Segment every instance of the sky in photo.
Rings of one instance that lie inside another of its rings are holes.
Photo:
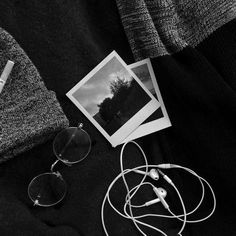
[[[110,89],[110,83],[118,78],[117,77],[117,76],[128,81],[132,79],[131,75],[130,74],[127,70],[119,61],[115,56],[111,60],[98,71],[85,83],[75,92],[73,94],[74,98],[82,105],[91,116],[93,116],[97,113],[99,109],[97,105],[101,103],[106,97],[112,97],[112,95]]]
[[[152,82],[151,76],[149,72],[147,64],[145,64],[132,68],[132,70],[142,82],[149,91],[153,94],[155,94],[155,90]]]

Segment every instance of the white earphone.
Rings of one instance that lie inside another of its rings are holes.
[[[165,195],[166,195],[166,191],[163,189],[159,189],[155,187],[154,186],[153,190],[162,204],[166,209],[169,209],[169,205],[167,203],[164,199]]]
[[[140,170],[134,170],[134,172],[139,174],[146,175],[150,177],[154,180],[158,180],[159,179],[159,175],[157,170],[153,168],[153,170],[152,168],[149,172],[145,172]]]
[[[214,213],[216,206],[216,200],[214,192],[209,182],[197,174],[197,173],[190,169],[179,165],[171,164],[148,165],[146,156],[141,147],[137,143],[133,141],[129,141],[123,145],[120,154],[120,163],[121,171],[111,183],[109,186],[103,201],[101,209],[101,216],[103,228],[106,236],[109,236],[108,232],[105,225],[104,216],[104,209],[106,200],[116,213],[125,218],[132,220],[137,230],[144,236],[146,236],[145,232],[138,226],[140,225],[144,226],[153,230],[161,234],[161,235],[168,236],[164,231],[150,224],[145,223],[141,218],[150,217],[160,217],[180,220],[182,222],[182,226],[179,231],[177,235],[181,236],[182,233],[185,227],[186,223],[198,223],[203,221],[207,219]],[[181,169],[186,171],[197,178],[201,184],[202,190],[202,195],[200,200],[196,207],[192,210],[187,213],[184,202],[180,193],[178,189],[170,178],[159,169],[173,169],[171,168]],[[163,188],[159,187],[155,187],[151,182],[144,182],[147,176],[157,181],[159,178],[159,174],[165,181],[173,187],[178,196],[178,198],[182,206],[183,214],[177,215],[172,212],[170,208],[165,199],[167,195],[167,191]],[[139,166],[132,169],[123,169],[123,152],[125,147],[128,143],[132,143],[136,145],[141,152],[143,156],[145,161],[145,165]],[[111,201],[109,194],[112,188],[115,184],[121,177],[126,188],[127,192],[123,209],[123,213],[115,207]],[[197,211],[202,203],[204,198],[205,190],[204,184],[207,185],[211,192],[213,200],[213,206],[211,211],[208,215],[200,219],[190,220],[186,217]],[[156,198],[141,205],[132,205],[132,199],[138,192],[142,185],[147,185],[151,186],[153,190],[157,197]],[[160,202],[161,202],[165,209],[167,209],[170,215],[147,214],[135,216],[132,209],[135,208],[147,207]],[[144,175],[140,183],[135,186],[130,190],[125,176],[133,172]],[[126,210],[127,206],[129,206],[129,212]],[[146,169],[144,171],[139,169]],[[147,170],[151,167],[150,171]]]
[[[165,202],[164,198],[166,197],[167,193],[167,191],[166,190],[162,188],[158,188],[154,187],[153,189],[157,196],[157,198],[149,201],[145,203],[145,206],[150,206],[159,202],[163,202],[164,200],[165,204],[169,205]]]

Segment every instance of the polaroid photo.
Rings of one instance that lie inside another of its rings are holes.
[[[113,51],[87,75],[66,94],[69,98],[84,114],[114,147],[122,143],[123,140],[133,131],[156,110],[160,107],[160,104],[152,94],[142,83],[131,69],[127,65],[115,51]]]
[[[171,123],[167,112],[160,92],[156,79],[151,63],[150,59],[145,59],[127,66],[129,66],[129,67],[137,76],[142,82],[145,86],[157,99],[160,102],[161,106],[147,119],[134,131],[126,138],[122,141],[125,142],[130,141],[152,133],[166,128],[171,126]]]

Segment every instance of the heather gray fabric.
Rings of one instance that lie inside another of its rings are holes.
[[[33,147],[38,144],[42,143],[50,138],[61,129],[68,126],[68,121],[59,104],[53,91],[48,91],[37,70],[23,50],[9,33],[8,33],[0,27],[0,73],[1,73],[8,59],[16,62],[11,73],[0,96],[0,163],[21,153]]]
[[[154,57],[171,54],[179,51],[188,46],[195,47],[214,31],[223,25],[235,18],[236,14],[236,0],[152,0],[116,0],[126,34],[136,60],[140,60],[149,57]]]

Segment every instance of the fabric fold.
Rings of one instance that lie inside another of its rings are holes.
[[[128,1],[122,0],[116,0],[121,17],[122,22],[132,50],[136,60],[140,60],[149,57],[151,58],[166,55],[172,54],[181,50],[187,46],[195,47],[217,29],[228,22],[235,18],[236,14],[236,2],[232,0],[178,0],[132,0]]]

